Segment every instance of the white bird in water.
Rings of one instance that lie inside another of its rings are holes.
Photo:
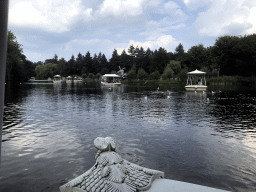
[[[144,99],[147,100],[147,96],[145,96]]]
[[[157,91],[159,91],[159,87],[158,86]]]
[[[110,92],[111,91],[111,87],[109,87]]]
[[[214,90],[213,92],[212,90],[212,94],[215,94]]]
[[[207,98],[207,102],[209,102],[209,98]]]
[[[170,97],[171,96],[167,96],[168,100]]]

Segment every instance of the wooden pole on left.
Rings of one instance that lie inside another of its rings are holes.
[[[5,82],[6,65],[7,49],[7,37],[8,31],[7,33],[8,23],[8,16],[9,0],[1,0],[0,3],[0,48],[0,168],[1,166],[1,150],[2,136],[3,116],[4,100]]]

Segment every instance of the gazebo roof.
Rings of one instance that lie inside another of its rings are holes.
[[[205,75],[206,73],[207,72],[200,71],[196,69],[197,70],[186,73],[189,75]]]

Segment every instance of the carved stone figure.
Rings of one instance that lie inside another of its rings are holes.
[[[116,152],[116,142],[110,137],[103,138],[98,136],[94,141],[96,152],[96,162],[93,167],[83,174],[64,185],[59,188],[61,192],[100,192],[129,192],[144,191],[149,189],[154,179],[162,178],[164,177],[164,173],[160,171],[149,169],[136,165],[125,160]]]

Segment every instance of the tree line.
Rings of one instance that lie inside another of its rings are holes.
[[[93,78],[108,73],[115,73],[121,68],[125,70],[128,79],[157,79],[161,78],[165,79],[184,75],[187,71],[191,71],[197,69],[207,72],[207,76],[216,76],[221,75],[234,76],[238,75],[246,77],[255,75],[254,69],[256,62],[256,34],[241,36],[224,36],[220,37],[216,40],[214,45],[206,48],[201,44],[196,45],[185,51],[181,43],[176,47],[175,52],[167,52],[162,46],[157,50],[145,49],[141,47],[130,45],[128,51],[123,50],[121,54],[118,54],[115,48],[109,61],[103,53],[91,55],[89,51],[84,55],[80,53],[75,57],[73,54],[67,62],[63,57],[59,59],[57,54],[54,54],[53,58],[47,59],[43,62],[42,61],[34,62],[29,61],[23,53],[21,46],[17,41],[15,35],[9,31],[8,36],[7,62],[6,77],[6,81],[25,81],[32,77],[39,79],[46,79],[58,74],[64,77],[73,75]]]

